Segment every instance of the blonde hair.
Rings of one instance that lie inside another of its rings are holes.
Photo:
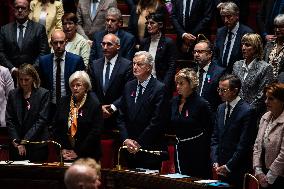
[[[241,43],[244,44],[242,43],[247,43],[253,47],[254,50],[255,48],[255,58],[259,58],[257,59],[262,60],[263,58],[264,53],[262,41],[261,36],[258,34],[252,33],[249,33],[245,34],[242,38]]]
[[[156,12],[157,8],[163,3],[159,0],[139,0],[139,1],[137,5],[136,13],[139,15],[141,14],[143,10],[147,10],[150,13],[152,13]]]
[[[101,174],[100,172],[101,166],[95,159],[89,158],[81,158],[77,160],[71,165],[84,165],[91,168],[96,170],[98,176],[102,175]]]
[[[175,76],[175,81],[179,80],[180,79],[185,79],[189,82],[190,86],[192,89],[196,89],[199,84],[199,80],[198,79],[197,74],[193,69],[189,68],[184,68],[180,70]]]
[[[33,87],[35,88],[39,88],[40,86],[40,82],[41,84],[40,78],[35,68],[30,64],[27,64],[25,63],[21,65],[20,66],[18,70],[18,75],[21,74],[28,75],[32,77],[33,79]],[[19,83],[19,77],[17,78],[18,82],[16,83]]]

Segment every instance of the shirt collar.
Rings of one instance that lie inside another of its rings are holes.
[[[203,68],[204,71],[207,72],[208,72],[210,64],[211,64],[211,62],[209,63],[205,66]]]
[[[19,27],[19,25],[23,25],[25,29],[27,27],[28,19],[27,21],[22,24],[21,24],[17,22],[15,23],[17,23],[17,27]]]
[[[229,102],[229,105],[231,106],[231,109],[233,109],[239,101],[241,99],[238,95],[233,101]],[[227,105],[228,103],[228,102],[226,103]]]
[[[235,36],[239,28],[239,22],[237,22],[237,23],[233,29],[231,31]]]
[[[149,75],[147,79],[141,83],[138,81],[138,84],[141,84],[143,88],[147,88],[146,87],[150,80],[151,79],[151,75]]]
[[[64,51],[63,55],[60,57],[56,57],[54,53],[53,61],[54,60],[55,62],[57,58],[61,58],[63,62],[64,61],[65,62],[66,51]]]
[[[245,61],[243,63],[242,68],[246,69],[247,71],[251,69],[253,65],[256,61],[256,60],[255,58],[252,62],[247,65]]]
[[[118,54],[117,54],[110,60],[107,60],[109,59],[105,58],[105,64],[109,61],[112,66],[113,65],[114,65],[118,57]]]

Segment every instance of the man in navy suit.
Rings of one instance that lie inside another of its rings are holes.
[[[200,41],[195,45],[193,53],[194,57],[194,61],[196,62],[198,67],[197,72],[199,79],[199,84],[197,89],[200,95],[210,103],[211,108],[213,112],[216,112],[218,105],[222,103],[222,101],[217,91],[217,89],[220,77],[224,74],[225,70],[225,69],[219,66],[214,62],[212,60],[212,55],[213,53],[211,48],[211,44],[210,42],[206,40],[201,40],[203,41]]]
[[[132,62],[126,59],[119,56],[120,44],[119,38],[115,35],[110,33],[110,34],[105,35],[101,43],[101,48],[103,49],[104,57],[94,61],[90,62],[89,67],[89,73],[94,91],[102,104],[102,110],[104,118],[104,131],[108,131],[116,128],[116,124],[117,110],[120,105],[120,98],[122,94],[124,87],[127,82],[133,78],[132,73]]]
[[[51,40],[51,44],[55,52],[44,56],[39,57],[39,65],[38,69],[41,79],[42,83],[42,87],[46,88],[46,89],[50,90],[52,98],[51,99],[52,104],[57,104],[59,99],[63,96],[71,94],[69,83],[69,77],[76,71],[85,69],[85,66],[82,57],[65,51],[66,37],[64,32],[60,30],[57,30],[52,33]]]
[[[173,25],[177,33],[178,39],[177,43],[179,48],[181,48],[183,52],[193,48],[194,41],[195,41],[198,34],[203,34],[208,32],[214,9],[212,0],[191,0],[186,1],[182,0],[172,0],[173,7],[172,8],[172,19]]]
[[[227,73],[232,73],[233,65],[236,61],[243,59],[241,49],[241,39],[244,34],[249,33],[253,33],[253,30],[247,26],[243,25],[244,24],[239,23],[239,8],[235,3],[231,2],[219,3],[220,14],[223,20],[225,26],[218,28],[215,42],[214,51],[214,55],[213,60],[221,66],[225,68]]]
[[[123,22],[121,13],[119,9],[113,7],[108,9],[105,20],[106,30],[100,31],[98,31],[94,33],[93,42],[90,55],[90,62],[97,59],[101,58],[104,56],[102,46],[101,48],[101,43],[103,39],[104,36],[109,33],[112,33],[118,36],[120,40],[121,46],[120,45],[119,55],[127,59],[132,60],[134,54],[135,48],[135,38],[131,33],[127,32],[120,28],[123,26]]]
[[[241,81],[236,75],[225,75],[220,78],[218,92],[224,103],[219,106],[216,114],[216,118],[213,132],[211,140],[211,156],[213,167],[216,172],[221,178],[222,180],[238,186],[242,186],[242,179],[245,173],[249,171],[251,167],[251,163],[252,148],[255,140],[256,132],[256,120],[254,111],[247,103],[238,96],[241,86]]]
[[[156,155],[143,152],[139,152],[140,148],[146,150],[163,150],[166,146],[162,139],[163,137],[163,133],[168,107],[166,104],[166,96],[165,85],[151,75],[153,62],[153,59],[150,53],[145,51],[140,51],[135,54],[133,61],[133,73],[136,79],[127,83],[123,92],[121,102],[121,106],[119,110],[118,125],[123,143],[123,145],[127,147],[128,152],[126,157],[128,166],[130,168],[139,167],[153,169],[160,169],[161,165],[161,157]]]

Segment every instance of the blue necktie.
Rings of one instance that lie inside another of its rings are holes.
[[[137,103],[139,99],[141,99],[143,87],[141,84],[138,84],[138,92],[136,100]]]

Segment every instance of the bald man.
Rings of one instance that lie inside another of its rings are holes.
[[[88,158],[86,159],[81,159],[77,160],[72,166],[71,165],[65,173],[64,180],[67,189],[98,189],[101,184],[100,180],[99,179],[99,172],[100,166],[92,159]]]
[[[42,83],[42,87],[46,88],[46,89],[50,90],[51,94],[51,101],[54,109],[56,105],[61,97],[61,96],[70,95],[71,93],[68,82],[70,76],[76,71],[85,69],[85,66],[82,57],[69,52],[65,52],[66,41],[66,37],[64,32],[60,30],[56,30],[52,33],[51,40],[51,45],[54,51],[55,52],[44,56],[39,57],[39,69],[38,69],[41,79]]]
[[[125,85],[127,82],[133,79],[132,68],[132,62],[122,57],[119,52],[120,50],[120,40],[115,34],[109,33],[104,36],[101,42],[101,46],[103,53],[103,57],[99,59],[91,61],[89,65],[89,74],[91,78],[93,89],[102,104],[102,109],[104,117],[104,132],[110,131],[116,128],[116,120],[118,112],[117,111],[120,105],[120,98]]]

